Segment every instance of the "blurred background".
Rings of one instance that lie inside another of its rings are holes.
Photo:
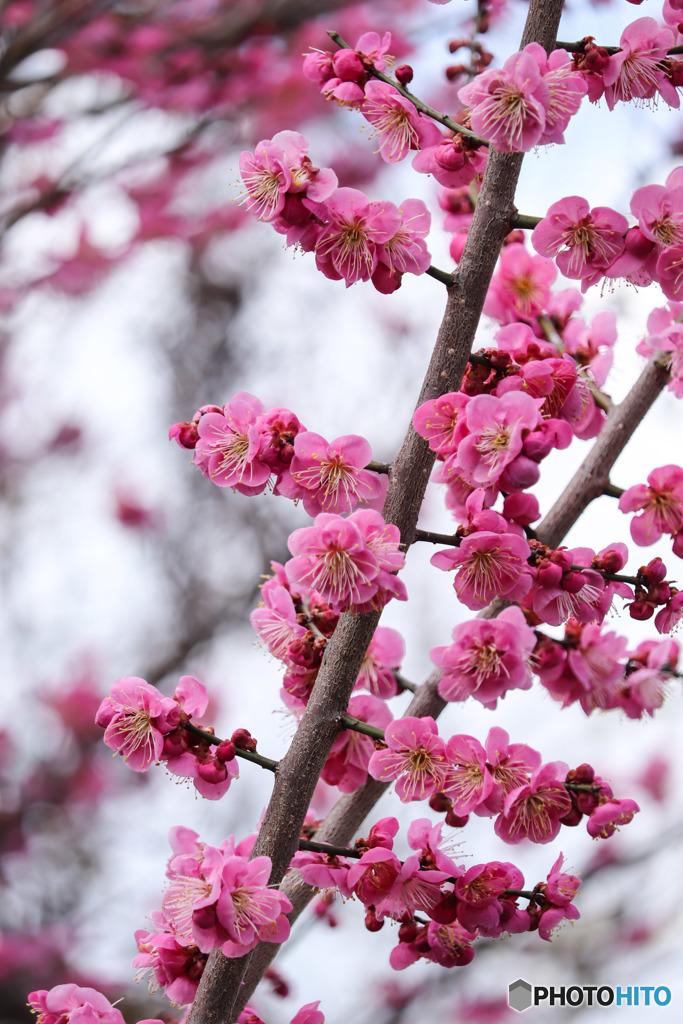
[[[354,432],[369,438],[378,461],[393,459],[413,410],[444,306],[443,286],[431,278],[406,278],[399,292],[385,297],[362,283],[350,289],[317,273],[312,256],[284,249],[283,237],[251,219],[240,204],[239,152],[287,127],[304,132],[315,163],[335,168],[340,184],[363,188],[374,199],[422,198],[432,210],[432,263],[450,271],[449,243],[433,179],[379,161],[362,117],[326,101],[301,72],[302,53],[327,46],[327,28],[352,42],[365,30],[392,31],[392,53],[415,67],[414,92],[450,113],[457,107],[449,43],[469,33],[476,14],[491,19],[485,43],[500,62],[517,48],[527,4],[520,0],[434,4],[421,0],[24,0],[0,0],[0,396],[0,558],[3,595],[0,628],[0,1021],[27,1022],[27,992],[68,981],[95,986],[117,1000],[129,1024],[145,1016],[176,1020],[180,1011],[133,980],[134,932],[160,902],[171,825],[189,825],[211,844],[253,831],[270,794],[270,776],[248,763],[224,800],[212,804],[160,769],[139,777],[110,756],[92,719],[115,678],[137,674],[172,694],[180,674],[197,675],[213,696],[205,721],[223,736],[243,725],[257,737],[260,751],[276,759],[285,751],[296,722],[279,698],[281,669],[257,645],[248,620],[270,561],[287,559],[287,534],[309,521],[303,509],[267,493],[251,500],[210,485],[168,439],[168,428],[206,403],[224,404],[239,390],[293,410],[308,428],[331,438]],[[680,695],[673,685],[667,704],[649,721],[560,709],[541,688],[510,694],[494,714],[478,705],[449,706],[442,730],[484,736],[493,723],[540,750],[545,760],[587,761],[643,809],[632,826],[601,847],[578,828],[547,848],[505,847],[480,818],[452,838],[462,862],[513,858],[531,886],[544,877],[561,849],[584,881],[580,920],[548,945],[533,934],[480,944],[472,966],[449,971],[421,962],[400,975],[387,967],[395,929],[369,935],[354,904],[304,915],[275,965],[285,985],[264,982],[254,1002],[268,1024],[285,1023],[302,1004],[319,998],[329,1024],[507,1020],[507,984],[521,976],[535,984],[668,985],[675,998],[652,1019],[672,1019],[680,997],[681,819]],[[527,155],[518,197],[520,212],[537,215],[567,193],[628,213],[631,191],[645,183],[663,183],[683,147],[680,114],[673,110],[585,104],[567,131],[567,143]],[[405,572],[410,602],[389,607],[383,621],[406,636],[405,676],[419,683],[430,673],[429,648],[448,643],[453,625],[471,615],[456,603],[448,575],[429,569],[430,550],[412,550]],[[656,285],[638,292],[623,286],[584,297],[583,317],[608,308],[617,314],[619,338],[607,391],[619,401],[642,368],[635,349],[650,309],[665,302]],[[680,460],[680,408],[667,392],[646,420],[612,475],[620,487],[643,481],[651,468]],[[657,5],[573,1],[566,11],[560,36],[614,44],[634,16],[661,16]],[[602,497],[568,539],[597,549],[615,540],[628,541],[628,520]],[[578,441],[546,462],[537,494],[545,512],[592,443]],[[453,530],[437,488],[426,500],[423,526]],[[552,1009],[534,1019],[608,1019],[619,1010]],[[652,625],[622,618],[611,626],[635,642],[654,635]],[[375,816],[417,817],[386,796]],[[671,565],[670,547],[634,552],[631,569],[658,553]],[[319,794],[319,811],[333,804],[332,791]],[[480,342],[488,343],[496,325],[483,323]]]

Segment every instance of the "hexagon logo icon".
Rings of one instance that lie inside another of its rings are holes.
[[[518,1012],[522,1012],[529,1008],[532,1004],[532,987],[529,983],[522,979],[518,979],[509,985],[508,1000],[509,1006]]]

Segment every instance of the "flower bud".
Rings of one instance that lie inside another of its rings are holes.
[[[414,74],[413,68],[408,63],[395,68],[395,76],[397,81],[404,86],[409,84],[413,80]]]
[[[257,741],[251,735],[249,731],[243,728],[239,728],[234,731],[231,737],[231,741],[235,746],[248,751],[255,751],[257,746]]]
[[[223,740],[216,749],[216,756],[218,760],[224,763],[233,760],[236,755],[236,745],[230,740]]]

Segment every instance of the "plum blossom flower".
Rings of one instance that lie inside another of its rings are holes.
[[[318,1008],[320,1001],[318,1000],[305,1005],[300,1008],[291,1020],[290,1024],[325,1024],[325,1019],[323,1014]]]
[[[208,412],[198,421],[197,430],[199,437],[195,449],[194,462],[211,481],[222,487],[230,487],[246,495],[258,494],[265,490],[271,475],[271,468],[262,456],[267,442],[259,423],[265,410],[260,400],[251,394],[239,392],[225,406],[222,413]]]
[[[619,500],[619,508],[622,512],[643,511],[631,520],[630,529],[634,541],[641,546],[648,546],[654,543],[665,533],[674,535],[683,529],[683,468],[670,464],[655,469],[647,476],[647,484],[638,484],[625,490]]]
[[[355,689],[366,689],[374,696],[383,699],[393,696],[398,692],[398,685],[393,671],[399,668],[405,654],[405,643],[398,631],[385,627],[378,627],[375,631],[361,666]]]
[[[321,773],[321,778],[330,785],[338,786],[341,792],[348,793],[353,792],[366,782],[370,760],[376,750],[371,737],[347,728],[342,732],[334,742]],[[359,720],[383,729],[387,727],[392,718],[391,712],[383,701],[368,694],[360,694],[351,698],[348,708],[348,714]]]
[[[652,311],[647,319],[648,336],[635,347],[639,354],[649,357],[658,352],[666,352],[670,375],[668,387],[678,398],[683,397],[683,323],[679,323],[683,308],[683,302],[670,301],[666,307],[661,307]],[[683,247],[673,246],[667,253],[677,254],[677,274],[681,293],[683,297]],[[668,297],[673,298],[666,287],[666,282],[661,280],[662,287]]]
[[[565,648],[560,647],[551,641],[544,641],[538,654],[536,670],[542,683],[554,699],[560,701],[564,708],[577,700],[587,715],[597,709],[613,708],[619,704],[619,696],[624,670],[623,658],[628,641],[614,632],[605,632],[600,624],[585,624],[570,618],[565,625]],[[555,657],[549,657],[548,643],[556,647]]]
[[[465,817],[487,798],[493,788],[493,779],[487,767],[485,749],[474,737],[466,735],[457,735],[450,738],[446,747],[446,755],[449,761],[448,773],[441,790],[452,800],[454,814]]]
[[[155,687],[138,677],[124,677],[114,683],[107,698],[101,704],[95,719],[96,723],[105,729],[104,740],[107,746],[123,756],[131,769],[140,772],[148,770],[154,762],[161,758],[164,745],[164,738],[179,722],[179,705],[171,698],[164,697]]]
[[[398,209],[390,203],[370,202],[361,191],[351,188],[338,188],[325,202],[326,225],[321,230],[315,246],[316,265],[327,277],[337,280],[344,279],[347,287],[356,282],[369,280],[378,266],[377,246],[389,241],[402,226],[402,218]]]
[[[455,133],[441,137],[434,145],[422,145],[412,162],[413,169],[419,173],[432,174],[437,182],[447,188],[454,189],[468,186],[477,176],[482,177],[485,168],[488,149],[461,133]]]
[[[244,199],[248,210],[259,220],[271,221],[283,211],[287,194],[304,194],[314,202],[320,202],[328,198],[337,186],[337,178],[332,170],[315,168],[307,154],[308,142],[300,133],[293,131],[281,131],[270,140],[263,140],[256,145],[254,153],[246,151],[240,155],[240,171],[247,190]]]
[[[488,863],[474,865],[455,881],[454,890],[460,901],[457,906],[457,919],[462,926],[472,931],[479,928],[495,929],[499,922],[504,911],[504,893],[509,889],[520,889],[523,884],[523,876],[520,870],[510,863],[493,861]]]
[[[386,524],[380,513],[370,510],[360,510],[345,519],[337,515],[322,513],[315,518],[314,526],[297,530],[290,535],[288,543],[294,557],[286,563],[285,570],[290,583],[308,593],[314,591],[337,612],[350,609],[361,611],[375,606],[380,607],[393,595],[405,600],[405,588],[391,573],[404,566],[404,554],[398,550],[399,532],[396,527]]]
[[[393,87],[383,82],[371,80],[365,88],[365,98],[360,108],[361,113],[375,129],[374,134],[380,138],[379,153],[385,162],[394,163],[404,159],[410,151],[437,144],[441,135],[440,131],[435,122],[421,115],[410,101],[406,99]]]
[[[524,48],[524,53],[531,53],[537,61],[544,81],[550,92],[550,99],[546,109],[545,129],[538,143],[540,145],[551,143],[564,143],[564,132],[572,116],[578,111],[583,97],[589,89],[581,74],[575,71],[570,55],[564,49],[556,49],[548,57],[539,43],[531,43]]]
[[[666,76],[662,63],[667,55],[667,50],[675,44],[675,37],[671,30],[661,26],[654,18],[640,18],[628,25],[621,35],[619,51],[610,57],[609,62],[603,73],[605,85],[605,99],[610,110],[618,102],[642,101],[652,99],[658,91],[670,106],[679,107],[679,99],[675,88]]]
[[[551,101],[550,91],[542,76],[537,63],[532,55],[523,51],[512,55],[506,60],[501,69],[484,71],[470,83],[459,90],[458,99],[470,109],[470,121],[473,131],[490,141],[491,145],[503,152],[525,152],[537,145],[545,130],[546,113]]]
[[[293,907],[283,892],[267,887],[272,868],[271,859],[267,855],[249,860],[239,855],[226,858],[221,877],[221,891],[216,904],[216,917],[228,936],[220,948],[226,957],[240,957],[255,947],[259,941],[281,943],[289,937],[290,926],[286,915]]]
[[[133,966],[141,969],[138,978],[150,970],[153,976],[150,982],[150,991],[155,991],[157,986],[164,987],[167,998],[178,1005],[186,1005],[194,999],[209,953],[203,953],[194,945],[187,946],[180,943],[175,935],[167,930],[152,933],[144,930],[137,930],[134,935],[139,953],[132,961]],[[153,911],[151,917],[156,925],[159,919],[162,925],[166,924],[164,916],[157,911]]]
[[[396,793],[402,801],[421,800],[442,789],[448,767],[443,740],[439,738],[436,724],[433,718],[404,717],[391,723],[385,730],[386,749],[376,751],[372,756],[368,769],[370,775],[381,781],[390,781],[396,779]]]
[[[292,478],[301,490],[305,511],[314,518],[319,512],[338,513],[348,513],[360,502],[369,503],[382,498],[385,488],[378,474],[363,468],[372,460],[372,453],[369,443],[362,437],[355,435],[347,435],[328,442],[318,434],[311,432],[299,432],[294,441],[294,455],[291,462],[290,471]]]
[[[529,661],[536,642],[533,630],[528,626],[519,608],[507,608],[492,620],[470,620],[455,627],[453,631],[453,644],[447,647],[435,648],[430,651],[430,658],[444,672],[438,684],[439,694],[447,701],[460,701],[472,696],[487,707],[495,708],[498,699],[504,697],[508,690],[517,688],[528,689],[531,685]]]
[[[377,255],[378,263],[371,279],[376,289],[382,293],[388,294],[400,287],[403,273],[423,274],[431,264],[431,257],[424,238],[429,232],[431,216],[424,203],[416,199],[405,199],[399,209],[402,220],[401,224],[389,239],[377,246]]]
[[[494,727],[489,730],[484,746],[487,758],[487,769],[493,779],[493,786],[490,793],[474,811],[479,815],[490,815],[498,813],[502,810],[504,801],[508,794],[528,782],[532,774],[541,764],[541,754],[526,744],[510,743],[508,732],[499,727]]]
[[[624,249],[624,236],[629,226],[625,217],[607,207],[597,207],[591,210],[587,201],[579,196],[570,196],[562,199],[550,206],[545,217],[533,230],[531,240],[536,251],[542,256],[555,257],[559,269],[568,278],[584,280],[602,274]]]
[[[459,442],[465,433],[464,413],[470,397],[459,392],[452,392],[424,403],[417,409],[413,417],[413,426],[417,433],[428,441],[430,449],[442,457],[456,452]]]
[[[305,591],[316,591],[337,611],[347,610],[352,604],[358,604],[371,598],[376,592],[377,586],[374,582],[379,573],[379,564],[350,519],[344,519],[338,515],[322,513],[316,517],[312,527],[295,530],[289,537],[288,545],[294,557],[286,563],[285,570],[291,583]]]
[[[630,799],[619,799],[611,798],[602,803],[592,812],[587,823],[587,831],[592,838],[609,838],[622,825],[629,823],[640,809],[637,803]]]
[[[531,550],[525,540],[515,534],[481,531],[464,538],[459,547],[437,552],[430,560],[432,564],[446,571],[457,569],[453,585],[460,601],[471,610],[483,609],[495,597],[503,597],[513,600],[523,597],[531,587],[532,577],[527,561]]]
[[[303,638],[307,633],[306,628],[297,622],[297,611],[291,595],[287,588],[278,584],[275,580],[270,580],[260,589],[264,605],[252,611],[250,618],[252,625],[271,653],[281,660],[286,660],[288,647],[292,641]]]
[[[495,832],[503,841],[515,844],[527,838],[536,843],[546,843],[555,838],[561,828],[561,820],[571,809],[571,800],[560,778],[566,773],[566,765],[556,762],[543,765],[534,771],[528,783],[512,791],[506,796],[502,811],[494,825]]]
[[[547,308],[551,292],[550,287],[558,272],[551,261],[529,253],[523,243],[515,243],[504,246],[498,268],[491,281],[484,305],[484,313],[504,325],[524,320],[531,321]]]
[[[397,856],[390,850],[384,847],[374,847],[364,852],[359,860],[350,867],[348,875],[348,885],[365,906],[375,906],[378,900],[390,892],[395,880],[399,875],[401,868],[401,863]]]
[[[536,890],[542,893],[545,898],[541,907],[540,916],[538,920],[538,931],[541,938],[547,941],[551,941],[553,931],[565,920],[577,920],[580,916],[579,910],[573,905],[573,900],[577,894],[580,886],[580,879],[561,870],[564,858],[561,852],[547,876],[547,881],[536,886]]]
[[[28,997],[28,1005],[36,1016],[36,1024],[125,1024],[123,1016],[119,1010],[111,1004],[107,998],[95,989],[69,983],[55,986],[49,990],[39,990],[31,992]]]
[[[441,884],[449,877],[445,871],[422,868],[419,857],[414,855],[407,858],[401,866],[388,892],[375,903],[375,913],[378,919],[387,916],[400,920],[413,916],[418,911],[430,912],[438,902],[441,895]]]
[[[465,413],[467,434],[461,439],[453,463],[467,480],[476,486],[489,486],[497,482],[505,470],[521,452],[526,433],[534,430],[540,421],[539,402],[530,396],[519,391],[505,394],[499,398],[492,395],[477,395],[470,400]]]

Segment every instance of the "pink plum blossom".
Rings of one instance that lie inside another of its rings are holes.
[[[337,889],[343,897],[348,898],[352,895],[351,889],[348,883],[348,874],[352,863],[345,858],[334,855],[311,851],[299,850],[295,854],[291,862],[291,867],[297,869],[306,883],[322,890],[331,889]]]
[[[307,629],[297,621],[297,614],[293,599],[288,589],[273,581],[268,581],[271,585],[264,584],[260,591],[264,605],[252,611],[250,618],[252,625],[271,653],[281,660],[286,660],[288,646],[292,641],[306,636]]]
[[[355,689],[366,689],[374,696],[385,700],[399,692],[394,670],[399,668],[405,654],[405,643],[398,631],[385,627],[378,627],[375,631],[361,666],[360,672],[355,685]]]
[[[641,546],[648,546],[654,543],[665,533],[674,535],[683,529],[683,468],[670,464],[651,471],[647,478],[647,484],[638,484],[625,490],[619,500],[619,509],[623,512],[643,511],[641,514],[631,519],[630,529],[634,542]]]
[[[289,937],[290,926],[286,915],[292,908],[290,901],[281,891],[267,887],[271,871],[271,859],[265,855],[248,861],[245,857],[233,856],[226,859],[221,876],[221,889],[216,906],[217,920],[228,935],[220,947],[226,957],[239,957],[250,951],[261,941],[281,943]]]
[[[519,52],[508,58],[501,69],[485,71],[458,92],[458,99],[470,109],[470,122],[473,130],[502,152],[520,152],[527,151],[537,145],[545,130],[546,113],[551,101],[550,91],[542,76],[536,61],[530,53]]]
[[[327,277],[337,280],[344,279],[347,287],[358,281],[366,281],[371,278],[378,265],[377,247],[389,241],[402,226],[402,218],[398,209],[390,203],[370,202],[361,191],[350,188],[339,188],[325,202],[326,225],[321,229],[315,247],[316,265]]]
[[[577,700],[586,714],[598,709],[614,708],[619,702],[620,685],[623,681],[624,667],[623,659],[628,640],[612,632],[604,632],[602,626],[597,624],[585,624],[570,618],[565,625],[565,648],[557,647],[557,657],[553,660],[547,658],[548,651],[539,652],[536,670],[541,681],[553,698],[561,702],[564,708]]]
[[[485,749],[474,737],[466,735],[457,735],[450,738],[446,746],[446,755],[449,762],[449,769],[441,791],[452,800],[454,814],[458,816],[468,815],[489,796],[493,788],[493,779],[487,767]]]
[[[400,536],[397,528],[385,523],[380,513],[370,510],[361,510],[344,519],[337,515],[322,513],[316,517],[313,526],[294,531],[287,542],[294,557],[284,567],[291,583],[308,592],[316,591],[336,612],[351,609],[359,611],[382,606],[392,595],[405,600],[405,587],[392,574],[403,566],[405,558],[398,548]]]
[[[493,727],[489,731],[484,745],[487,759],[487,769],[493,779],[493,786],[489,794],[475,809],[475,813],[482,816],[496,814],[502,810],[504,801],[509,793],[528,782],[532,774],[541,764],[541,754],[525,744],[510,743],[508,732],[499,727]]]
[[[666,353],[670,374],[668,387],[678,398],[683,397],[683,323],[679,323],[683,309],[683,302],[670,301],[666,307],[661,307],[652,311],[647,319],[648,336],[636,345],[636,352],[649,358],[657,352]],[[683,298],[683,247],[674,246],[666,253],[672,253],[678,261],[676,273]],[[661,281],[663,289],[668,296],[666,281]]]
[[[491,280],[484,305],[484,313],[504,325],[524,320],[532,322],[547,306],[551,294],[550,287],[558,273],[552,261],[530,254],[522,243],[513,243],[503,248],[498,268]]]
[[[522,873],[511,863],[494,861],[487,863],[474,865],[455,881],[454,891],[461,902],[457,905],[457,917],[460,925],[473,931],[479,928],[490,930],[496,928],[504,911],[504,893],[509,889],[521,889],[524,880]]]
[[[359,604],[372,598],[377,590],[376,578],[379,574],[379,563],[350,519],[344,519],[338,515],[322,513],[316,517],[313,526],[296,530],[289,536],[288,545],[294,557],[286,563],[285,568],[289,581],[304,591],[316,591],[337,611],[347,610],[351,605]]]
[[[667,55],[668,48],[674,45],[675,38],[670,29],[662,27],[654,18],[641,18],[628,25],[621,35],[619,51],[610,57],[609,62],[603,73],[605,85],[605,97],[610,110],[618,102],[642,101],[652,99],[658,91],[670,106],[679,107],[679,99],[675,88],[666,76],[662,64]]]
[[[426,206],[420,199],[406,199],[398,209],[403,221],[391,237],[376,247],[378,263],[372,275],[372,283],[378,291],[387,294],[399,287],[404,273],[423,274],[431,264],[431,258],[425,239],[430,227],[431,216]]]
[[[417,433],[428,441],[430,449],[443,457],[456,452],[460,441],[465,434],[464,413],[470,398],[459,392],[453,392],[423,403],[415,412],[413,418],[413,426]]]
[[[471,610],[483,609],[496,596],[516,600],[524,596],[532,585],[532,576],[527,561],[531,550],[525,540],[515,534],[481,531],[464,538],[459,547],[437,552],[430,560],[432,564],[445,571],[456,569],[454,587],[460,601]]]
[[[545,129],[537,144],[542,145],[553,143],[564,143],[564,132],[572,116],[577,112],[588,89],[582,75],[575,71],[571,58],[565,49],[555,49],[548,58],[544,49],[537,43],[531,43],[525,47],[523,52],[529,53],[536,59],[544,81],[550,92],[550,100],[546,108]]]
[[[401,863],[397,856],[390,850],[383,847],[375,847],[364,852],[359,860],[350,867],[348,875],[348,885],[365,906],[375,906],[377,902],[390,892],[393,885],[401,870]]]
[[[284,210],[286,194],[304,194],[317,203],[328,198],[337,186],[337,178],[332,170],[315,168],[307,154],[308,142],[300,133],[293,131],[281,131],[270,140],[264,140],[258,143],[253,154],[247,150],[240,155],[240,171],[247,190],[244,200],[249,211],[260,220],[271,221]]]
[[[369,761],[376,751],[371,737],[350,729],[342,732],[334,742],[321,773],[321,778],[330,785],[337,786],[342,793],[352,793],[367,781]],[[368,694],[361,694],[352,697],[348,707],[348,715],[381,729],[385,729],[393,718],[387,706],[382,700]]]
[[[408,844],[410,848],[419,852],[420,863],[425,867],[434,867],[452,877],[457,877],[463,872],[445,852],[445,844],[442,838],[442,822],[434,826],[428,817],[411,821],[407,835]]]
[[[154,976],[149,988],[164,987],[167,998],[178,1005],[189,1004],[194,998],[208,957],[208,953],[203,953],[195,946],[187,946],[180,943],[174,934],[168,931],[151,933],[144,930],[137,930],[134,935],[139,953],[132,961],[133,966],[141,969],[141,975],[150,970]],[[155,923],[158,912],[152,911],[152,918]]]
[[[471,399],[465,411],[467,433],[460,442],[453,463],[466,479],[476,486],[486,486],[497,482],[506,468],[521,453],[524,440],[524,434],[533,430],[540,421],[539,402],[526,394],[515,390],[498,398],[491,395],[478,395]]]
[[[28,1005],[36,1016],[36,1024],[125,1024],[120,1010],[113,1006],[105,996],[95,989],[68,983],[55,986],[49,990],[38,990],[30,993],[28,997]]]
[[[419,151],[413,159],[412,164],[413,169],[420,173],[431,174],[440,185],[450,189],[468,187],[475,178],[482,176],[485,168],[488,149],[461,133],[457,132],[440,138],[435,144],[421,146]],[[447,230],[453,229],[447,226]]]
[[[566,766],[558,762],[545,764],[534,771],[528,783],[512,791],[506,796],[502,811],[494,823],[495,832],[503,841],[515,844],[527,838],[536,843],[548,843],[556,837],[561,827],[561,820],[571,809],[571,800],[560,778],[566,774]]]
[[[419,113],[411,102],[403,97],[395,88],[381,81],[370,80],[365,88],[365,98],[360,108],[362,114],[375,130],[374,135],[380,138],[379,152],[383,160],[389,163],[395,163],[405,158],[411,150],[418,150],[438,143],[441,133],[435,122]]]
[[[211,481],[222,487],[230,487],[248,496],[265,491],[272,470],[262,456],[267,442],[259,424],[265,409],[259,399],[247,393],[238,392],[220,413],[208,412],[198,422],[197,429],[199,436],[195,449],[194,462]]]
[[[348,513],[360,502],[367,503],[381,499],[385,488],[379,475],[363,468],[372,460],[371,447],[365,439],[357,435],[347,435],[328,442],[320,435],[310,432],[299,432],[294,441],[294,453],[290,467],[291,476],[300,489],[305,510],[313,517],[321,512]]]
[[[628,228],[628,222],[622,215],[606,207],[597,207],[591,210],[586,200],[577,196],[570,196],[562,199],[550,206],[546,215],[534,229],[531,237],[532,243],[537,252],[546,257],[555,257],[559,268],[566,277],[583,280],[602,274],[624,249],[624,236]]]
[[[101,704],[96,717],[96,723],[105,729],[104,740],[107,746],[123,756],[128,764],[134,771],[143,772],[149,769],[154,762],[160,760],[164,745],[164,737],[178,724],[179,716],[178,704],[171,698],[164,697],[158,690],[139,677],[124,677],[114,683],[107,698]]]
[[[402,801],[421,800],[442,789],[448,767],[444,742],[439,738],[436,723],[431,717],[420,718],[407,717],[393,721],[385,730],[386,749],[376,751],[372,756],[368,770],[371,776],[381,781],[390,781],[396,779],[396,793]]]
[[[609,838],[622,825],[629,823],[633,817],[640,809],[637,803],[630,799],[608,799],[597,807],[590,816],[587,825],[587,831],[592,838]]]
[[[376,917],[380,919],[386,915],[400,921],[412,917],[421,910],[429,914],[441,897],[441,884],[449,877],[445,871],[421,868],[419,856],[413,855],[404,861],[389,890],[374,904]]]
[[[472,696],[488,707],[495,708],[498,699],[511,689],[528,689],[531,685],[530,658],[536,643],[534,632],[526,623],[522,612],[517,608],[507,608],[492,620],[473,620],[457,625],[453,631],[453,644],[447,647],[435,648],[430,651],[430,657],[443,672],[438,688],[440,696],[449,701],[460,701]]]
[[[325,1019],[323,1013],[318,1010],[320,1000],[303,1005],[297,1012],[291,1020],[290,1024],[325,1024]]]

